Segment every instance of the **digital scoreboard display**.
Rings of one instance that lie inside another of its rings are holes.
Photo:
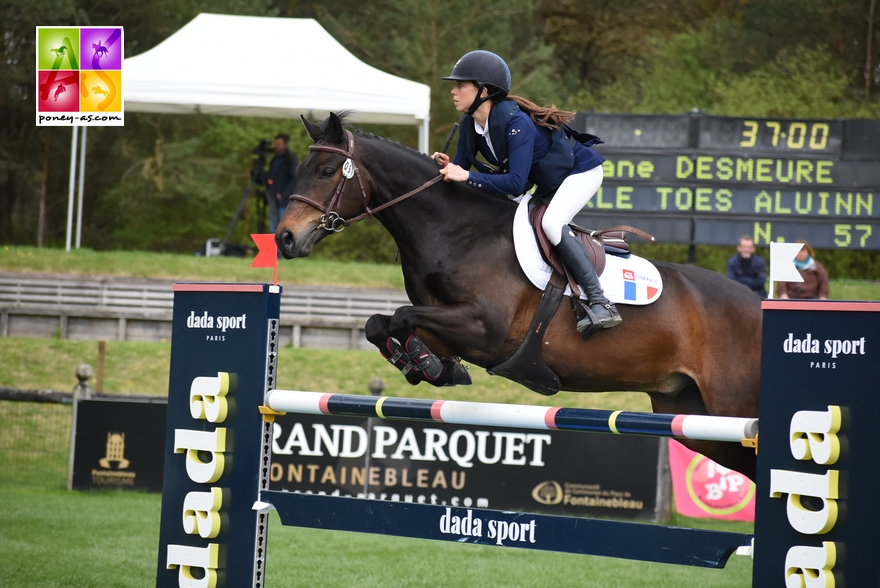
[[[574,126],[599,137],[605,142],[593,148],[605,157],[603,186],[574,221],[593,230],[615,225],[633,225],[654,235],[660,242],[733,246],[742,235],[752,235],[758,245],[804,238],[817,248],[880,250],[880,209],[875,208],[875,197],[880,189],[880,120],[832,120],[756,119],[694,115],[672,116],[579,114]]]

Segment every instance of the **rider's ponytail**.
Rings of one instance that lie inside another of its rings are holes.
[[[509,95],[508,99],[515,101],[523,111],[527,113],[530,117],[538,126],[542,126],[558,130],[565,124],[572,122],[577,112],[561,110],[554,105],[547,107],[540,106],[522,97],[514,95]]]

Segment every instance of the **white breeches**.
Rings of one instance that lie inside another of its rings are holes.
[[[562,237],[562,230],[587,203],[600,188],[604,177],[602,166],[600,165],[588,171],[566,177],[551,200],[542,221],[542,228],[553,245],[558,245]]]

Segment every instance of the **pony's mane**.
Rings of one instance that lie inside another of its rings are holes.
[[[366,132],[358,128],[357,135],[363,138],[382,141],[399,149],[423,158],[432,159],[428,155],[404,145],[387,137]]]
[[[373,139],[383,141],[404,151],[407,151],[422,158],[430,159],[430,156],[411,148],[389,138],[371,133],[358,129],[356,132],[358,136],[369,139]],[[344,110],[337,113],[336,114],[341,126],[345,127],[348,123],[348,120],[354,112],[350,110]],[[328,117],[319,124],[318,141],[324,136],[328,129],[330,118]]]
[[[436,165],[433,159],[428,155],[388,138],[358,129],[357,133],[358,137],[365,139],[369,142],[376,141],[388,146],[408,156],[415,157],[421,162]],[[465,183],[455,183],[451,188],[469,193],[472,198],[485,199],[495,205],[508,206],[516,204],[511,201],[477,188],[470,186]],[[352,112],[348,110],[335,113],[343,128]],[[319,141],[327,130],[329,123],[329,117],[320,124]]]

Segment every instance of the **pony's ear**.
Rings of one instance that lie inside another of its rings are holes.
[[[311,138],[313,142],[316,142],[319,136],[320,132],[320,126],[307,120],[302,114],[301,119],[304,126],[307,132]]]
[[[345,137],[344,132],[340,118],[333,112],[331,112],[326,122],[326,129],[324,137],[325,142],[341,144],[345,143]]]

